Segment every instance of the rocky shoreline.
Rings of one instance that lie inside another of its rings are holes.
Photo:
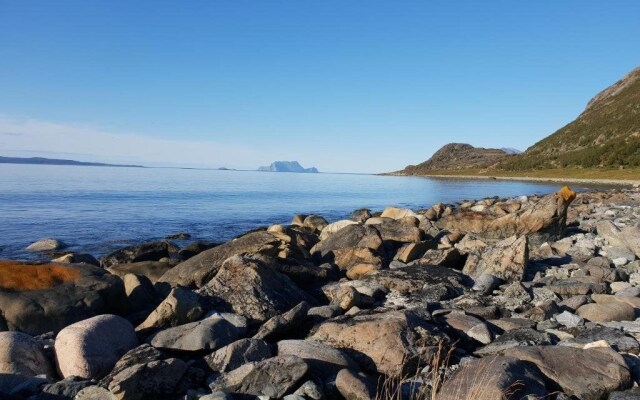
[[[553,195],[470,201],[456,206],[441,204],[420,211],[389,207],[379,214],[357,209],[350,219],[330,223],[320,216],[295,216],[289,226],[277,225],[249,232],[224,244],[195,242],[180,249],[170,239],[126,247],[98,260],[87,254],[64,254],[45,264],[0,260],[0,398],[42,400],[85,399],[232,399],[236,398],[337,399],[614,399],[640,398],[640,240],[640,190],[631,188],[577,193],[565,187]],[[31,251],[54,252],[65,244],[52,238],[32,244]]]

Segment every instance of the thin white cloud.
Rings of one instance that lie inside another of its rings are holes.
[[[5,136],[0,146],[0,152],[20,156],[26,156],[67,157],[71,156],[81,161],[123,162],[159,166],[196,166],[242,168],[256,168],[255,162],[265,162],[268,158],[264,153],[250,147],[235,144],[188,140],[158,138],[147,135],[134,133],[130,134],[108,132],[94,127],[79,125],[50,122],[33,119],[20,119],[0,115],[0,135]]]

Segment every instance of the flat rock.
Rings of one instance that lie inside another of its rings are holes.
[[[228,344],[233,342],[245,333],[244,329],[238,328],[226,319],[221,317],[210,317],[203,320],[186,324],[163,330],[155,334],[148,338],[148,342],[153,346],[157,348],[169,350],[189,351],[193,352],[209,350],[215,350]]]
[[[56,332],[73,323],[100,314],[110,313],[123,314],[127,312],[129,306],[122,279],[107,273],[104,269],[85,264],[80,265],[70,264],[33,264],[8,261],[0,261],[0,311],[7,329],[20,331],[33,335],[37,335],[52,331]]]
[[[633,321],[635,318],[635,309],[626,303],[608,303],[604,304],[598,303],[590,303],[582,306],[577,310],[576,314],[581,317],[589,321],[594,322],[625,321]]]
[[[483,347],[476,350],[474,354],[479,356],[496,355],[502,355],[509,349],[523,346],[544,345],[548,345],[552,344],[552,340],[549,334],[544,332],[540,332],[531,328],[521,328],[508,331],[498,337],[491,343]]]
[[[631,374],[622,356],[610,349],[606,348],[590,349],[586,350],[564,346],[532,346],[512,348],[506,351],[505,355],[535,364],[548,379],[560,386],[566,394],[586,400],[596,400],[601,399],[611,392],[626,389],[632,386]]]
[[[63,377],[76,376],[86,379],[101,378],[109,373],[119,359],[128,351],[139,344],[133,327],[126,319],[113,315],[101,315],[69,325],[58,333],[55,343],[55,350],[58,368]]]
[[[432,302],[450,299],[458,296],[463,293],[467,279],[464,275],[454,270],[445,267],[429,265],[422,266],[416,265],[394,270],[381,270],[372,275],[366,277],[364,281],[374,283],[400,295],[419,302]]]
[[[175,358],[171,358],[163,360],[157,360],[134,365],[121,371],[114,375],[108,387],[110,392],[114,394],[117,399],[128,400],[156,399],[165,398],[177,398],[175,390],[187,369],[187,364],[182,360]]]
[[[607,342],[609,346],[616,351],[635,354],[638,354],[640,350],[640,345],[636,339],[627,335],[620,330],[601,326],[595,326],[597,327],[587,328],[582,332],[578,334],[573,338],[560,342],[559,345],[587,345],[587,344],[603,340]]]
[[[264,252],[270,254],[275,254],[281,241],[271,234],[264,231],[252,232],[221,245],[205,251],[179,264],[164,274],[159,280],[161,282],[166,282],[174,286],[178,285],[186,287],[202,287],[214,277],[227,259],[233,256],[244,253],[252,254]]]

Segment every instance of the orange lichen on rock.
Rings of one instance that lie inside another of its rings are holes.
[[[80,277],[80,272],[77,270],[64,265],[48,264],[39,265],[35,264],[26,264],[9,261],[0,261],[0,289],[5,290],[19,291],[30,290],[37,290],[51,288],[59,285],[63,283],[75,280]]]
[[[558,197],[565,201],[565,202],[570,203],[576,198],[576,192],[572,190],[567,186],[565,186],[557,193]]]

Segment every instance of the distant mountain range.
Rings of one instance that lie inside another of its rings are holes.
[[[0,163],[19,164],[51,165],[81,166],[113,167],[128,167],[145,168],[140,165],[132,165],[114,164],[90,162],[84,162],[62,159],[54,159],[38,157],[25,158],[15,157],[6,157],[0,156]]]
[[[566,168],[589,169],[636,168],[640,167],[640,68],[636,68],[615,84],[604,90],[589,101],[584,111],[572,122],[530,147],[524,152],[509,148],[495,149],[476,148],[468,144],[450,143],[440,149],[428,160],[417,165],[410,165],[394,174],[407,175],[427,175],[436,170],[477,170],[528,171]]]
[[[258,171],[271,172],[284,172],[307,173],[319,173],[318,169],[314,167],[309,168],[305,168],[300,165],[298,161],[277,161],[268,166],[259,167]]]

